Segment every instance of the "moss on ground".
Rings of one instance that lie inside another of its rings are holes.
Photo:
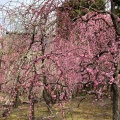
[[[80,98],[76,98],[71,101],[66,103],[66,104],[63,108],[59,108],[58,105],[53,105],[52,109],[53,111],[53,115],[47,111],[47,108],[44,102],[42,102],[35,104],[35,112],[36,120],[42,120],[44,118],[44,120],[48,120],[46,119],[45,118],[49,117],[50,119],[51,120],[62,120],[62,114],[61,109],[65,112],[65,116],[66,120],[99,120],[112,120],[112,109],[110,100],[107,98],[103,99],[103,101],[97,101],[93,104],[92,105],[93,99],[90,97],[87,98],[89,99],[85,99],[80,103],[79,107],[77,107],[79,102],[82,99]],[[7,118],[6,120],[29,120],[29,105],[21,105],[16,109],[12,109],[10,114]],[[0,120],[5,120],[5,118],[1,117],[1,115],[0,116]],[[2,109],[0,109],[0,114],[3,114],[2,113]]]

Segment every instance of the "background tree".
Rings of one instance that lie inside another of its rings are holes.
[[[30,119],[33,120],[35,119],[34,114],[34,105],[35,93],[36,95],[39,91],[39,94],[41,94],[44,88],[48,89],[47,86],[49,79],[52,80],[52,78],[56,80],[57,72],[55,74],[53,71],[55,65],[52,60],[48,59],[50,55],[54,56],[51,52],[52,48],[51,49],[51,44],[53,37],[54,29],[54,22],[51,18],[55,17],[50,13],[52,13],[54,9],[53,0],[49,1],[44,1],[44,4],[39,1],[38,2],[34,1],[29,5],[27,6],[23,4],[20,4],[20,6],[13,8],[9,9],[5,9],[8,17],[7,20],[6,24],[7,24],[13,29],[9,29],[12,31],[8,31],[7,34],[8,37],[4,38],[4,42],[3,46],[6,48],[3,48],[3,52],[6,52],[3,56],[3,60],[5,60],[5,69],[2,67],[1,69],[6,71],[4,74],[4,78],[2,78],[2,92],[6,93],[7,94],[14,99],[10,99],[10,104],[14,105],[16,108],[18,105],[18,99],[20,95],[24,95],[24,93],[28,95],[30,103]],[[15,26],[17,25],[18,27],[18,23],[21,27],[20,28]],[[12,18],[13,22],[13,23],[9,22]],[[2,9],[4,10],[5,5]],[[23,9],[18,9],[21,8]]]
[[[60,30],[57,31],[59,31],[61,35],[61,37],[66,38],[67,40],[67,36],[69,36],[70,31],[72,28],[72,26],[68,26],[64,24],[67,22],[74,22],[79,18],[83,16],[89,12],[91,11],[98,10],[98,11],[105,10],[105,1],[103,0],[96,0],[93,2],[94,1],[82,0],[66,0],[68,1],[64,1],[62,5],[58,8],[57,13],[57,25],[59,30],[60,28]],[[64,32],[60,32],[61,29],[65,31]]]

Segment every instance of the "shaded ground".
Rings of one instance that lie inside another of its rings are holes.
[[[101,101],[96,101],[96,102],[92,104],[93,100],[93,97],[89,96],[89,97],[85,99],[81,102],[79,101],[83,98],[78,98],[74,99],[66,104],[63,108],[58,108],[57,104],[52,107],[53,111],[53,115],[48,112],[46,106],[44,102],[38,103],[35,106],[35,112],[36,120],[62,120],[62,114],[61,109],[65,112],[65,116],[66,120],[112,120],[112,112],[111,103],[109,99],[107,98],[105,98]],[[10,115],[6,120],[29,120],[29,105],[22,105],[18,107],[20,108],[14,109],[12,109]],[[0,120],[4,120],[6,119],[1,116],[2,112],[2,109],[0,109]],[[79,107],[77,107],[79,103],[80,103]]]

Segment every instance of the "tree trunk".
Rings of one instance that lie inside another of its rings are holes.
[[[13,103],[13,107],[16,108],[18,107],[21,102],[20,98],[19,97],[19,93],[17,89],[16,92],[15,98]]]
[[[120,94],[119,96],[120,92],[120,91],[117,84],[115,83],[112,84],[113,99],[113,120],[120,120]],[[120,0],[111,0],[111,18],[115,29],[116,33],[118,36],[119,38],[120,34],[120,29],[119,24],[118,17],[115,11],[115,8],[117,4],[120,5]],[[118,76],[120,73],[120,57],[119,48],[119,44],[117,49],[118,49],[117,53],[118,51],[118,64],[116,68],[115,74],[115,78],[114,76],[116,82],[119,83],[120,81],[119,77]]]
[[[119,93],[120,93],[118,86],[114,83],[112,86],[113,98],[112,96],[113,104],[113,120],[120,120],[120,97]]]
[[[17,108],[19,104],[19,96],[17,95],[16,94],[13,106],[15,108]]]

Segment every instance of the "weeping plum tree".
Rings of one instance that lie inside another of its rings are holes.
[[[91,83],[93,89],[87,92],[92,93],[98,93],[98,97],[100,97],[103,93],[107,94],[106,93],[108,86],[112,85],[112,89],[113,93],[112,97],[113,99],[113,120],[118,120],[120,119],[119,110],[120,112],[119,105],[119,76],[120,70],[119,65],[120,67],[119,56],[119,30],[119,15],[117,10],[119,10],[119,2],[117,1],[108,1],[111,2],[111,12],[108,12],[104,10],[100,10],[96,8],[92,8],[92,9],[91,13],[89,8],[89,12],[84,16],[78,16],[75,20],[77,21],[71,21],[69,14],[72,14],[69,12],[72,8],[69,7],[70,10],[66,10],[61,11],[61,8],[58,12],[58,25],[60,24],[62,26],[58,26],[58,33],[60,38],[62,38],[63,43],[59,44],[60,46],[60,51],[64,51],[65,47],[67,52],[69,53],[67,57],[66,57],[61,58],[66,62],[60,62],[65,68],[65,63],[66,65],[66,72],[71,80],[71,81],[76,80],[76,84],[85,84],[85,86],[89,86]],[[77,65],[75,65],[75,61],[77,61]],[[63,44],[66,45],[63,48]],[[91,1],[94,2],[95,4],[95,1]],[[78,75],[79,77],[76,76]]]
[[[62,53],[66,52],[66,55],[60,56],[61,59],[60,59],[59,63],[61,67],[61,69],[64,69],[67,77],[69,78],[69,86],[72,85],[73,87],[72,83],[75,85],[80,84],[87,84],[85,85],[93,84],[93,89],[90,91],[98,94],[101,90],[101,95],[102,93],[102,89],[103,87],[105,92],[106,91],[109,84],[109,82],[113,80],[114,66],[113,58],[114,58],[113,52],[114,52],[116,46],[113,41],[113,38],[115,38],[115,33],[110,18],[111,17],[107,14],[102,15],[95,12],[93,12],[87,14],[81,18],[79,18],[77,22],[73,23],[74,28],[70,31],[69,39],[68,40],[62,39],[60,40],[55,43],[60,45],[56,48],[57,50],[59,46],[59,51]],[[111,35],[111,31],[114,34]],[[74,80],[75,84],[73,83],[73,78]],[[102,35],[104,32],[104,36]],[[114,49],[110,49],[113,48],[114,46]],[[61,38],[60,35],[59,38]],[[110,73],[111,75],[108,74]]]
[[[118,105],[119,97],[119,54],[119,35],[118,18],[114,12],[114,0],[111,6],[111,12],[108,12],[103,9],[98,5],[96,0],[91,0],[89,6],[83,6],[88,10],[82,15],[75,15],[75,19],[71,21],[71,15],[69,14],[69,10],[65,10],[59,11],[62,0],[46,0],[42,2],[34,0],[30,5],[26,5],[23,3],[13,9],[5,7],[1,7],[7,13],[7,19],[6,23],[9,27],[13,31],[6,32],[10,34],[4,35],[1,40],[2,49],[1,60],[1,67],[0,71],[1,75],[1,91],[9,95],[11,99],[10,100],[10,104],[17,106],[18,97],[27,94],[30,102],[30,120],[35,120],[34,111],[34,104],[35,96],[43,92],[43,97],[47,96],[46,97],[46,103],[50,104],[71,98],[73,91],[78,87],[80,92],[84,91],[88,94],[96,94],[98,99],[102,98],[103,94],[109,94],[108,89],[112,84],[113,90],[113,120],[119,120],[119,109]],[[91,88],[88,92],[85,88],[91,86]],[[90,4],[94,3],[95,7]],[[80,4],[81,7],[85,4]],[[103,3],[104,6],[107,3]],[[72,9],[71,7],[66,9]],[[61,19],[59,19],[59,15]],[[8,19],[10,20],[8,23]]]

